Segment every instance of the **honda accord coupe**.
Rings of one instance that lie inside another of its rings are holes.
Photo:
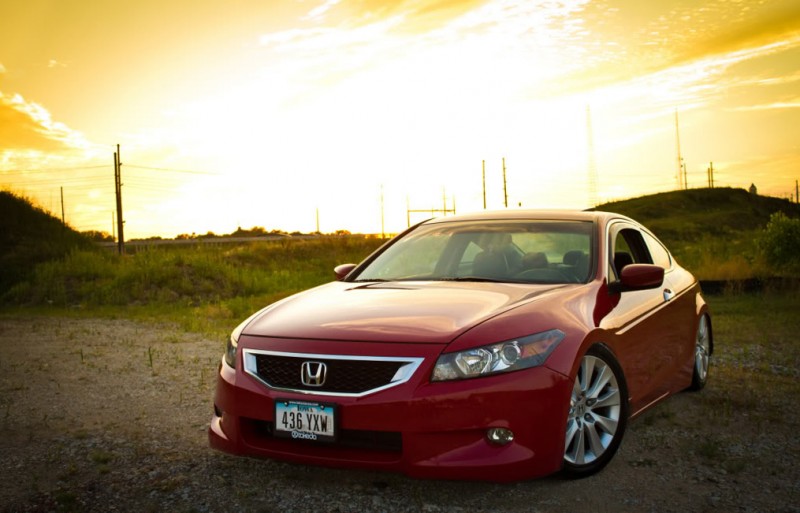
[[[395,471],[422,478],[516,481],[561,472],[569,477],[584,477],[601,470],[615,455],[629,421],[672,394],[705,386],[713,345],[710,315],[697,281],[649,230],[627,217],[606,212],[504,211],[445,217],[424,221],[392,239],[359,264],[342,264],[334,270],[337,280],[278,301],[256,313],[233,330],[220,366],[209,435],[211,447],[230,453],[325,466]]]

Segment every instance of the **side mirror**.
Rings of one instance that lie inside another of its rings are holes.
[[[623,267],[620,277],[620,281],[613,284],[613,292],[622,292],[626,291],[651,289],[659,287],[663,284],[664,274],[664,268],[651,264],[630,264]]]
[[[358,264],[342,264],[335,267],[334,271],[337,281],[342,281]]]

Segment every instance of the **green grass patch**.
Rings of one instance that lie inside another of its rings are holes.
[[[333,268],[340,263],[360,262],[383,243],[380,238],[361,236],[322,236],[305,239],[295,238],[235,244],[206,244],[146,247],[122,256],[102,248],[78,249],[70,251],[64,258],[39,264],[30,277],[16,284],[2,298],[7,310],[22,309],[31,313],[49,313],[55,311],[65,315],[115,317],[119,316],[147,321],[176,323],[188,331],[216,334],[225,333],[256,310],[288,295],[334,280]]]

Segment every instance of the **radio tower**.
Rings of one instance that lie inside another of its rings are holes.
[[[680,144],[679,126],[678,119],[678,112],[676,107],[675,110],[675,118],[676,140],[676,149],[677,153],[676,164],[676,177],[677,181],[678,189],[683,189],[683,161],[681,153]]]
[[[593,137],[590,107],[587,104],[586,112],[587,134],[587,150],[588,180],[588,198],[589,206],[593,208],[597,205],[597,173]]]

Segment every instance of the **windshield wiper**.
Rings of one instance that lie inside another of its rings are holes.
[[[491,278],[475,276],[461,276],[459,277],[442,277],[435,279],[438,281],[470,282],[481,282],[500,283],[504,283],[509,281],[507,280],[495,279]]]

